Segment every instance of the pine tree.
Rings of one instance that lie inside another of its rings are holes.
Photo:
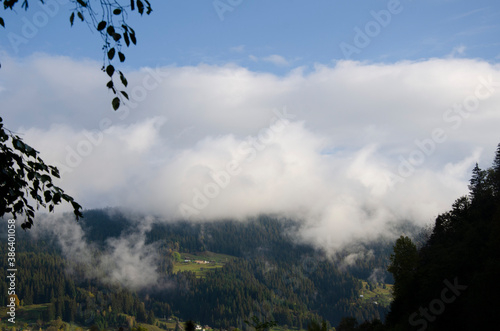
[[[148,324],[154,325],[155,323],[155,318],[154,314],[152,310],[150,310],[148,314],[147,321]]]
[[[498,198],[500,198],[500,142],[497,147],[495,158],[494,160],[492,170],[493,168],[493,185],[494,195]]]
[[[387,270],[393,274],[395,283],[394,286],[394,297],[402,296],[410,290],[408,286],[412,280],[414,271],[417,265],[418,257],[418,252],[416,246],[408,236],[401,236],[396,242],[394,246],[394,253],[390,257],[390,264]]]
[[[468,186],[472,200],[473,201],[477,202],[481,201],[484,196],[486,195],[487,191],[487,184],[486,182],[487,172],[479,168],[478,164],[477,162],[472,171],[472,176],[470,180],[470,185]]]

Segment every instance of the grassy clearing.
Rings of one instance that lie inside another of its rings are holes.
[[[181,253],[181,256],[182,260],[199,260],[218,263],[226,263],[235,259],[237,258],[235,257],[230,255],[214,253],[213,252],[205,251],[206,252],[190,253]]]
[[[204,276],[208,271],[223,267],[223,264],[207,264],[203,265],[201,264],[197,264],[193,262],[186,263],[184,262],[175,262],[173,272],[175,273],[183,271],[190,271],[196,273],[197,278],[198,277],[204,277]]]
[[[158,319],[160,323],[162,323],[166,324],[168,329],[175,329],[175,327],[177,323],[177,322],[170,320]]]
[[[149,331],[165,331],[165,330],[153,325],[148,324],[138,323],[138,325],[148,330]],[[175,325],[174,326],[175,328]]]
[[[211,252],[201,252],[197,253],[181,253],[181,262],[175,262],[173,272],[175,273],[183,271],[190,271],[195,273],[198,278],[204,277],[207,272],[218,268],[222,268],[224,264],[235,259],[236,257],[228,255],[223,254],[219,254]],[[207,262],[209,263],[200,263],[200,261]]]
[[[363,289],[359,292],[364,296],[359,298],[363,304],[378,302],[376,303],[385,307],[389,306],[393,299],[392,294],[392,289],[393,285],[385,284],[386,288],[384,289],[382,285],[376,284],[378,285],[372,285],[372,290],[366,288],[368,283],[366,281],[362,281]]]
[[[47,311],[49,304],[43,304],[31,305],[16,307],[15,315],[15,319],[16,325],[33,324],[37,322],[37,320],[41,320],[44,312]],[[16,326],[9,322],[8,321],[9,315],[7,315],[7,307],[3,307],[0,309],[0,313],[3,318],[2,319],[0,325],[5,326]]]

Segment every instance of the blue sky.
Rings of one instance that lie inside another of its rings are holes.
[[[150,16],[138,17],[132,16],[131,21],[139,35],[139,46],[127,50],[128,59],[127,65],[133,67],[167,65],[196,65],[201,62],[212,64],[231,62],[253,69],[283,73],[291,67],[310,66],[317,62],[326,64],[347,58],[341,48],[342,42],[355,46],[356,28],[364,32],[371,28],[372,36],[368,36],[369,44],[358,48],[360,53],[354,53],[348,58],[359,61],[390,62],[451,56],[483,59],[494,62],[498,61],[500,43],[495,38],[500,32],[500,6],[493,0],[469,1],[431,0],[419,1],[268,1],[233,1],[234,6],[222,1],[153,1],[153,12]],[[80,58],[100,59],[100,41],[97,34],[92,34],[86,25],[77,22],[73,28],[69,29],[70,4],[63,4],[27,43],[20,44],[16,53],[3,32],[0,40],[3,50],[18,56],[25,56],[37,51]],[[42,9],[33,0],[30,11],[17,10],[17,15],[6,13],[8,31],[22,35],[23,17],[32,23],[36,13]],[[389,6],[394,9],[384,25],[379,24],[373,14],[387,11]],[[272,55],[278,55],[288,62],[277,65],[262,60]]]
[[[21,134],[27,142],[40,151],[47,162],[57,165],[63,174],[60,184],[86,208],[127,207],[168,220],[184,218],[200,221],[228,218],[244,219],[262,214],[279,215],[303,220],[302,239],[333,251],[357,239],[372,239],[391,232],[396,222],[409,221],[419,225],[428,224],[466,191],[471,169],[477,161],[483,169],[490,166],[499,138],[498,129],[500,121],[500,3],[493,1],[424,0],[420,1],[262,1],[152,1],[153,13],[149,16],[132,15],[130,23],[137,31],[138,45],[126,50],[127,61],[120,67],[128,76],[130,101],[117,112],[111,109],[112,94],[105,88],[107,75],[100,71],[103,57],[100,37],[79,21],[69,28],[70,5],[63,0],[48,1],[53,10],[48,13],[33,0],[29,11],[1,12],[8,28],[0,30],[0,113],[7,127]],[[213,4],[238,4],[220,15]]]

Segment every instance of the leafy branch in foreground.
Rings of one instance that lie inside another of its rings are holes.
[[[110,79],[106,85],[115,95],[111,103],[114,110],[118,109],[125,99],[129,99],[127,92],[117,87],[114,77],[118,76],[121,84],[125,87],[129,84],[124,74],[120,71],[115,69],[114,63],[118,60],[122,64],[126,58],[123,49],[122,40],[128,48],[131,44],[136,45],[137,41],[136,32],[127,22],[129,12],[137,11],[141,16],[144,14],[149,15],[152,11],[151,3],[147,0],[69,0],[74,6],[70,15],[69,19],[71,27],[75,23],[75,19],[88,24],[93,29],[99,33],[103,41],[103,64],[102,71],[106,73]],[[18,0],[3,0],[3,9],[9,9],[13,10]],[[28,11],[29,5],[29,0],[23,0],[20,7]],[[5,28],[5,20],[0,16],[0,25]],[[40,0],[41,5],[46,5],[45,0]]]
[[[59,204],[64,200],[72,205],[76,219],[83,217],[81,211],[82,207],[70,196],[64,193],[62,189],[54,185],[52,179],[59,178],[59,172],[57,168],[46,164],[40,157],[38,152],[22,141],[20,137],[14,134],[9,130],[3,127],[2,118],[0,118],[0,217],[10,213],[15,220],[18,215],[25,215],[25,220],[21,225],[23,229],[31,228],[35,215],[35,210],[31,203],[36,203],[37,210],[40,206],[47,208],[52,212],[55,206]],[[9,142],[12,147],[9,147]]]

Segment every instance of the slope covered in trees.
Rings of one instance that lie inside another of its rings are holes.
[[[438,216],[431,235],[426,244],[417,251],[409,238],[401,237],[396,243],[389,270],[395,274],[395,298],[391,306],[391,311],[387,317],[387,329],[402,330],[491,330],[498,328],[498,320],[500,289],[498,282],[500,274],[500,145],[499,143],[493,166],[485,170],[480,169],[476,163],[469,186],[470,191],[469,195],[458,198],[453,205],[451,210]]]
[[[135,321],[142,322],[147,322],[147,315],[144,305],[137,295],[125,289],[107,285],[86,279],[82,270],[75,269],[72,273],[68,273],[66,262],[53,248],[46,246],[46,242],[39,242],[26,245],[20,244],[19,251],[16,256],[19,270],[16,280],[16,294],[19,299],[19,306],[26,306],[36,304],[45,304],[46,309],[42,309],[31,315],[35,324],[45,329],[50,326],[50,322],[59,318],[66,322],[87,326],[95,325],[102,330],[111,326],[122,326],[127,327],[133,325]],[[3,307],[6,307],[8,300],[7,282],[0,282],[0,301]],[[3,261],[0,276],[5,279],[7,267]],[[1,246],[0,253],[6,255],[5,245]],[[134,319],[127,319],[124,314],[134,316]]]
[[[94,323],[100,327],[126,326],[128,322],[124,316],[133,316],[135,321],[166,322],[162,319],[173,316],[218,328],[238,327],[248,329],[244,321],[256,316],[261,320],[276,321],[282,326],[305,328],[313,321],[327,320],[330,325],[337,325],[343,316],[355,316],[361,320],[383,319],[388,308],[360,298],[360,293],[367,291],[360,280],[351,274],[350,269],[359,274],[370,275],[373,268],[384,268],[389,259],[376,256],[368,261],[360,260],[348,267],[305,244],[297,243],[293,234],[299,224],[290,221],[262,217],[248,222],[221,221],[213,223],[191,224],[183,222],[155,224],[146,235],[146,244],[154,244],[159,255],[156,268],[160,276],[157,282],[134,293],[118,286],[87,278],[84,265],[66,261],[54,238],[39,236],[36,240],[19,232],[19,263],[26,272],[19,280],[18,296],[22,305],[48,303],[50,307],[40,318],[43,322],[60,316],[65,321],[89,326]],[[80,222],[87,238],[91,238],[96,255],[105,251],[109,240],[119,238],[133,229],[134,223],[116,211],[90,210]],[[189,252],[203,254],[210,251],[235,256],[221,268],[204,270],[202,277],[191,271],[174,272],[175,260]],[[374,243],[371,248],[387,252],[391,246],[384,242],[378,249]],[[0,300],[6,304],[6,291],[1,289]]]

